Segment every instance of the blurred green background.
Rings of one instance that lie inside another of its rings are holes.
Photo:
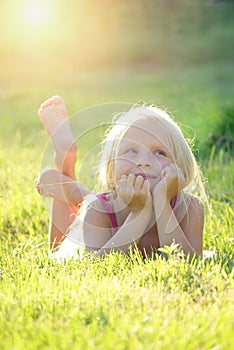
[[[233,41],[233,1],[181,0],[131,0],[127,1],[121,0],[70,0],[66,1],[62,0],[1,0],[1,29],[2,33],[1,48],[1,58],[2,68],[6,62],[9,66],[9,76],[19,78],[23,73],[25,80],[33,82],[37,79],[43,80],[49,77],[53,78],[59,73],[76,72],[82,68],[96,68],[106,66],[124,66],[140,64],[144,68],[156,70],[168,65],[172,66],[192,64],[227,62],[232,61],[234,52]]]
[[[213,131],[217,122],[226,113],[226,109],[233,110],[234,84],[233,62],[234,54],[234,1],[188,0],[98,0],[20,0],[2,0],[0,4],[0,30],[1,34],[0,53],[0,97],[2,138],[8,140],[11,136],[23,139],[26,132],[27,138],[39,124],[36,115],[37,108],[44,99],[54,94],[61,94],[67,103],[71,114],[82,108],[104,102],[128,102],[149,101],[167,108],[183,122],[193,128],[198,137],[201,147],[204,151],[206,140]],[[192,130],[189,134],[194,135]]]
[[[4,180],[2,186],[3,199],[8,195],[6,183],[12,175],[22,192],[22,184],[27,180],[25,191],[32,191],[34,178],[38,175],[48,138],[37,116],[37,109],[43,100],[53,95],[62,95],[67,105],[69,114],[73,115],[82,109],[105,103],[135,103],[141,101],[151,102],[167,109],[181,124],[186,137],[195,139],[194,150],[208,178],[211,196],[230,200],[233,187],[233,175],[229,158],[225,162],[222,156],[215,171],[210,165],[217,150],[227,150],[231,156],[234,152],[234,17],[234,1],[188,0],[98,0],[1,0],[0,5],[0,30],[1,34],[0,51],[0,151],[1,170],[0,174]],[[101,121],[94,108],[93,113],[81,115],[76,128],[86,130]],[[100,134],[91,132],[83,137],[79,145],[80,157],[86,154]],[[226,164],[229,168],[226,172],[225,185],[220,181]],[[85,184],[90,187],[88,172],[84,170],[83,178],[87,178]],[[92,164],[87,163],[92,178],[93,176]]]

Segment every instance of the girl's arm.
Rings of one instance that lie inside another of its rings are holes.
[[[131,211],[123,224],[114,235],[111,239],[106,242],[106,244],[97,251],[96,256],[99,256],[114,250],[120,250],[127,254],[130,247],[135,242],[137,243],[144,233],[147,227],[152,216],[152,201],[150,195],[147,202],[142,210],[137,210]]]
[[[190,202],[187,210],[186,217],[179,223],[175,214],[171,207],[170,201],[165,201],[165,202],[162,208],[159,197],[154,203],[154,208],[157,225],[160,246],[171,245],[173,242],[178,243],[183,250],[186,255],[202,254],[202,243],[203,233],[204,215],[204,211],[202,206],[198,199],[194,197]]]
[[[188,207],[183,219],[179,222],[171,206],[170,202],[179,192],[185,186],[185,180],[180,169],[173,164],[171,164],[163,169],[163,173],[162,180],[157,184],[152,193],[155,216],[160,244],[160,246],[171,245],[173,242],[178,243],[183,250],[185,254],[195,255],[196,254],[200,255],[202,252],[202,240],[203,236],[204,214],[203,206],[196,197],[189,196],[189,200]]]
[[[117,189],[119,206],[123,208],[127,206],[130,211],[126,219],[116,233],[111,238],[110,223],[108,228],[107,215],[100,211],[100,207],[97,211],[98,202],[96,202],[96,212],[93,208],[87,212],[83,226],[84,230],[84,234],[87,238],[94,239],[96,238],[96,244],[92,246],[100,249],[96,253],[97,257],[101,255],[105,252],[108,253],[112,250],[120,250],[126,253],[131,245],[142,237],[152,217],[153,211],[152,198],[149,192],[149,183],[141,177],[136,178],[133,174],[122,178]]]

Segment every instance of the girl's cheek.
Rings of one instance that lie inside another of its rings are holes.
[[[154,166],[158,173],[158,176],[164,168],[166,166],[170,164],[172,162],[168,159],[161,159],[156,161]]]
[[[129,161],[131,160],[125,159],[118,159],[117,162],[117,167],[119,170],[124,169],[122,170],[126,169],[134,167],[133,166],[133,162]]]
[[[130,161],[126,159],[117,159],[116,167],[117,173],[121,173],[121,175],[124,175],[126,173],[130,173],[128,172],[132,169],[133,165],[133,162]]]
[[[166,160],[161,160],[160,163],[162,169],[166,166],[170,164],[172,162],[168,159],[164,159]]]

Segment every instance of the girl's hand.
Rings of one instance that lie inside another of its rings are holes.
[[[136,176],[132,174],[127,175],[123,175],[117,187],[117,193],[118,195],[124,203],[124,204],[128,206],[131,211],[139,211],[143,210],[146,206],[150,206],[152,203],[152,199],[151,195],[149,191],[149,184],[148,180],[146,180],[140,175]]]
[[[161,174],[161,180],[157,183],[152,192],[153,199],[157,197],[159,193],[163,193],[168,201],[170,202],[186,185],[186,181],[184,175],[182,171],[176,164],[172,163],[163,168]]]

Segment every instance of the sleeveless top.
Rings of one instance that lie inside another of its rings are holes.
[[[117,222],[115,213],[113,212],[111,204],[109,202],[107,197],[105,193],[100,193],[102,194],[98,194],[97,196],[100,200],[101,201],[104,208],[112,224],[113,229],[114,227],[114,232],[116,233],[118,229],[118,224]]]
[[[98,194],[97,196],[100,200],[101,201],[104,208],[111,222],[115,233],[116,233],[118,229],[118,225],[115,213],[113,212],[111,204],[109,202],[107,197],[105,193],[100,193],[102,194]],[[176,196],[171,202],[172,209],[174,209],[177,201],[177,197],[179,196]]]

